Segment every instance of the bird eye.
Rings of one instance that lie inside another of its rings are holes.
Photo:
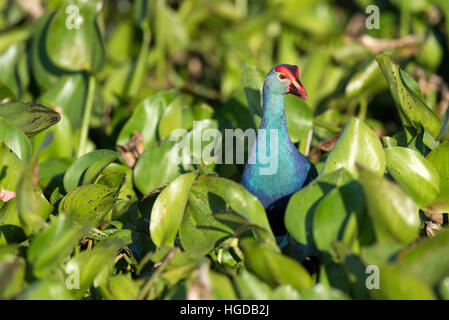
[[[279,78],[282,80],[285,80],[286,78],[287,77],[283,74],[279,74]]]

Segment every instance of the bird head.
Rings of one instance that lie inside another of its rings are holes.
[[[308,98],[306,91],[304,87],[299,79],[299,68],[295,65],[283,64],[279,64],[272,69],[268,74],[265,81],[264,86],[270,88],[271,92],[279,94],[292,94],[306,101]]]

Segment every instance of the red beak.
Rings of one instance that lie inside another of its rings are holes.
[[[291,94],[292,94],[304,100],[308,100],[308,97],[306,91],[304,87],[300,81],[296,76],[295,79],[292,81],[291,82],[288,88],[288,93]]]

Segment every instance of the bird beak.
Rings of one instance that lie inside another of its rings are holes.
[[[292,94],[304,100],[308,100],[308,97],[306,91],[304,87],[298,78],[295,77],[295,78],[290,84],[288,88],[288,93],[291,94]]]

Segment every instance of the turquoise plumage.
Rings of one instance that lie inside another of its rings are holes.
[[[284,217],[286,206],[291,195],[306,185],[317,176],[316,168],[305,156],[300,153],[292,142],[288,133],[284,101],[285,94],[293,94],[307,101],[307,94],[298,77],[299,71],[297,66],[283,64],[275,67],[269,72],[264,82],[263,91],[263,117],[256,140],[244,169],[242,183],[246,189],[258,198],[265,208],[273,231],[276,236],[281,236],[287,233],[284,224]]]

